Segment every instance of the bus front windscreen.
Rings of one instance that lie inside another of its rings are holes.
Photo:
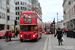
[[[25,25],[21,25],[20,28],[21,31],[27,31],[27,26]]]
[[[21,25],[20,28],[21,31],[36,31],[37,30],[37,26],[31,26]]]
[[[46,29],[47,32],[50,32],[50,29]]]
[[[51,26],[49,25],[44,25],[47,26]]]

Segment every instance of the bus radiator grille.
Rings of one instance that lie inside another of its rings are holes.
[[[31,40],[31,34],[24,34],[24,39],[27,40]]]

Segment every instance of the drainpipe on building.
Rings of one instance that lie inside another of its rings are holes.
[[[8,24],[7,17],[7,0],[6,1],[6,18],[5,29],[7,29],[7,22]]]
[[[58,27],[58,12],[57,14],[57,29]]]
[[[69,8],[69,29],[71,29],[70,20],[70,8],[71,0],[68,0]]]

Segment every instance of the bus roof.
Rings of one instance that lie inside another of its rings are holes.
[[[20,14],[22,14],[26,13],[27,14],[37,14],[40,19],[42,20],[42,18],[34,11],[25,11]]]
[[[36,14],[36,12],[32,11],[25,11],[21,13],[32,13]]]

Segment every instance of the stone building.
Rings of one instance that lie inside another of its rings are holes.
[[[74,28],[75,24],[75,0],[63,0],[63,13],[64,23],[64,27],[68,28],[69,29]]]
[[[20,21],[20,16],[22,12],[27,11],[31,11],[31,0],[15,0],[15,8],[16,14],[15,12],[17,23],[16,27],[19,27]]]
[[[39,2],[37,1],[39,0],[32,0],[32,7],[31,5],[32,11],[38,12],[37,13],[42,19],[42,10]]]
[[[14,0],[0,0],[0,30],[5,29],[9,29],[13,30],[14,29],[14,25],[15,15],[15,5]]]

